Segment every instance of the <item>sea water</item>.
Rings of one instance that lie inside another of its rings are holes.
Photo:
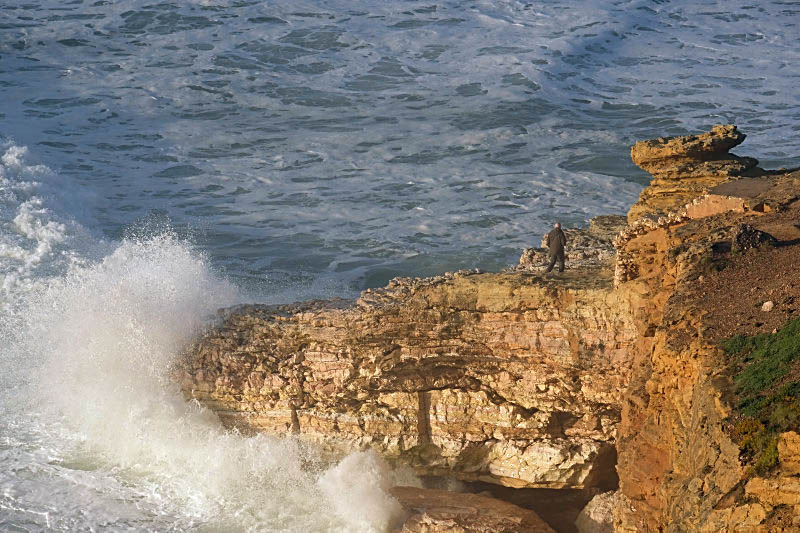
[[[495,269],[515,263],[522,248],[536,244],[554,220],[574,227],[601,213],[624,213],[649,178],[629,161],[629,146],[639,139],[704,131],[719,123],[736,123],[750,138],[735,152],[759,158],[765,168],[800,166],[800,48],[797,43],[800,2],[518,1],[433,2],[200,0],[192,2],[14,0],[0,6],[0,530],[386,531],[401,515],[387,487],[415,480],[405,472],[391,471],[375,454],[359,451],[334,462],[301,440],[226,432],[210,412],[184,399],[168,376],[181,350],[213,321],[216,308],[245,301],[276,303],[314,297],[350,296],[398,275],[425,275],[463,268]]]

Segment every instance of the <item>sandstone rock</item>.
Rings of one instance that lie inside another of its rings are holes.
[[[796,477],[783,476],[779,476],[774,478],[764,478],[756,477],[749,480],[745,486],[745,492],[748,496],[753,498],[772,507],[783,505],[793,506],[800,505],[800,478]]]
[[[496,533],[520,532],[534,533],[555,533],[535,512],[496,499],[482,495],[406,487],[396,487],[391,489],[391,493],[411,515],[397,533]]]
[[[778,443],[778,450],[782,470],[789,475],[800,475],[800,435],[792,431],[782,433]]]
[[[614,509],[617,504],[617,491],[610,491],[605,493],[599,494],[591,500],[579,515],[575,522],[576,527],[580,533],[612,533],[614,530]]]
[[[743,158],[728,154],[728,150],[741,143],[746,137],[732,125],[716,126],[709,132],[699,135],[664,138],[638,142],[631,148],[631,157],[634,163],[654,176],[651,184],[643,190],[637,203],[629,210],[628,219],[631,223],[647,215],[661,215],[684,205],[707,192],[711,188],[738,176],[761,173],[756,169],[757,159]]]
[[[658,171],[662,168],[665,161],[681,161],[687,159],[694,159],[700,161],[718,160],[726,155],[730,149],[742,143],[746,137],[743,133],[739,132],[735,125],[719,125],[713,127],[710,132],[699,135],[690,135],[678,137],[662,137],[657,139],[637,142],[631,149],[631,156],[634,162],[648,171]]]
[[[775,505],[794,505],[795,480],[782,465],[774,480],[755,481],[743,486],[747,469],[740,459],[740,449],[725,430],[726,420],[736,402],[726,359],[719,346],[719,338],[709,338],[709,330],[718,313],[699,304],[717,276],[709,260],[720,254],[745,266],[758,257],[715,252],[715,244],[729,240],[741,223],[755,224],[754,220],[778,220],[778,211],[785,210],[781,224],[792,224],[798,212],[796,174],[762,176],[753,202],[775,207],[768,213],[744,208],[690,216],[690,204],[659,216],[645,216],[632,223],[616,238],[617,268],[615,283],[619,290],[648,296],[634,312],[642,336],[635,345],[634,361],[617,436],[618,466],[621,496],[615,512],[615,531],[779,531],[773,524],[787,525]],[[738,287],[720,288],[735,308],[752,310],[751,294]],[[732,323],[728,337],[739,332]],[[701,274],[705,276],[702,284],[695,283]]]
[[[511,487],[580,488],[604,485],[614,481],[614,438],[628,368],[628,350],[636,335],[626,299],[614,296],[608,275],[598,271],[581,280],[552,282],[522,274],[461,274],[433,280],[396,280],[384,289],[365,292],[356,305],[324,304],[301,308],[253,306],[231,310],[220,327],[207,333],[189,353],[181,377],[185,393],[214,409],[225,423],[241,428],[279,434],[294,433],[340,451],[372,447],[391,460],[412,466],[423,474],[448,474],[470,481],[486,481]]]
[[[761,305],[761,310],[764,312],[771,312],[774,307],[774,302],[770,301],[766,301]]]
[[[712,511],[700,528],[698,532],[705,533],[716,533],[724,531],[738,533],[748,533],[760,530],[758,526],[767,518],[767,510],[759,503],[745,504],[738,506],[725,508]]]

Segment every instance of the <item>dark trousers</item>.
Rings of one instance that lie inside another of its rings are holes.
[[[564,252],[562,252],[554,255],[550,255],[550,261],[546,271],[550,273],[558,260],[559,266],[558,272],[564,272],[565,266],[565,256]]]

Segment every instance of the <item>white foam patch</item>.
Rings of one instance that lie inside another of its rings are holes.
[[[91,194],[78,188],[72,183],[63,179],[45,165],[27,163],[27,148],[8,142],[0,145],[0,251],[0,306],[10,313],[9,306],[14,292],[37,284],[42,277],[60,272],[82,259],[76,249],[84,245],[88,239],[88,233],[75,221],[85,214],[91,201]]]
[[[87,33],[82,17],[53,20],[50,9],[63,6],[54,0],[45,0],[37,7],[8,14],[24,28],[11,32],[26,48],[3,56],[9,66],[0,76],[10,103],[3,109],[4,123],[30,145],[42,141],[52,167],[56,161],[86,168],[87,182],[105,198],[104,223],[122,227],[157,209],[180,221],[226,231],[208,246],[219,262],[240,276],[264,277],[273,269],[294,272],[294,266],[280,266],[287,255],[302,256],[311,248],[336,257],[310,260],[308,270],[320,275],[331,263],[395,267],[408,250],[417,255],[462,257],[445,268],[471,266],[464,251],[514,261],[505,251],[525,248],[558,217],[575,226],[598,214],[626,212],[648,178],[630,162],[629,147],[635,141],[655,136],[702,131],[716,123],[735,122],[749,137],[739,154],[760,157],[766,167],[797,164],[796,81],[791,66],[800,60],[791,27],[778,22],[797,15],[793,5],[733,0],[721,8],[681,0],[664,4],[555,1],[537,4],[520,1],[437,2],[424,5],[357,0],[344,5],[315,1],[223,5],[212,2],[172,4],[159,11],[143,0],[64,8],[93,14],[94,33]],[[494,201],[496,197],[515,195],[514,207]],[[310,245],[295,243],[309,233],[319,238]],[[231,236],[244,242],[232,253],[228,248]],[[420,220],[418,206],[429,210],[432,220]],[[492,183],[493,191],[472,184],[480,179]],[[62,74],[80,64],[80,76]]]
[[[71,482],[64,478],[71,468],[100,471],[91,478],[101,486],[115,483],[102,480],[108,476],[128,487],[120,496],[131,526],[146,512],[171,519],[178,529],[202,527],[241,530],[318,531],[331,530],[359,532],[384,531],[401,514],[397,503],[386,493],[390,472],[375,454],[357,452],[327,472],[313,448],[299,441],[265,436],[246,437],[222,429],[215,415],[196,404],[183,399],[170,375],[181,352],[206,325],[216,308],[237,302],[237,290],[215,277],[202,257],[171,235],[159,235],[141,242],[125,241],[111,254],[95,264],[73,267],[67,275],[52,279],[29,293],[23,312],[21,339],[3,353],[3,364],[32,371],[36,402],[23,407],[40,414],[31,418],[27,432],[34,434],[45,432],[49,447],[58,442],[48,461],[63,465],[54,484],[86,486],[83,476]],[[75,515],[87,490],[75,489],[75,501],[67,490],[56,495],[65,499],[44,510],[13,503],[19,496],[0,501],[10,509],[28,509],[31,518],[79,527],[100,527],[107,516],[101,512],[85,516]],[[348,505],[348,494],[363,505]]]

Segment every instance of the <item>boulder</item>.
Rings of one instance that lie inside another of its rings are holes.
[[[744,251],[755,248],[758,248],[764,245],[774,246],[778,243],[777,239],[768,233],[757,229],[748,224],[739,224],[735,229],[731,244],[731,249],[735,251]]]
[[[617,504],[617,491],[609,491],[604,493],[596,495],[586,506],[581,512],[575,522],[576,527],[580,533],[613,533],[614,509]]]

